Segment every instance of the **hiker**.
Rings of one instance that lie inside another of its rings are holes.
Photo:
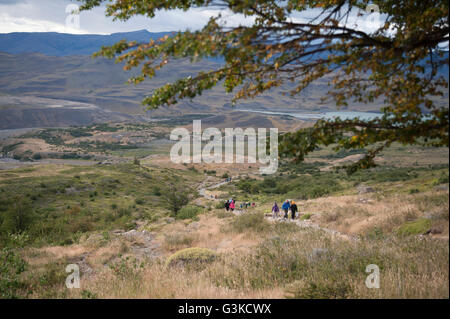
[[[294,220],[296,216],[296,212],[298,211],[298,208],[295,202],[293,201],[291,201],[291,207],[290,205],[291,213],[292,220]]]
[[[288,199],[285,199],[287,200],[283,203],[282,208],[283,209],[285,214],[284,215],[284,219],[287,219],[288,217],[288,211],[290,208],[290,203]]]
[[[229,206],[230,204],[228,200],[225,202],[225,205],[226,211],[229,211]]]
[[[235,208],[235,203],[233,199],[229,205],[229,207],[231,210],[233,212]]]
[[[253,207],[257,206],[256,205],[254,202],[250,205]]]
[[[275,219],[276,216],[278,219],[279,213],[279,208],[276,202],[274,202],[274,204],[272,208],[273,218]]]

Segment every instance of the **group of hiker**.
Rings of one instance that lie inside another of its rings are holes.
[[[286,199],[281,206],[281,210],[276,201],[272,208],[272,216],[275,220],[275,218],[279,218],[279,214],[282,209],[284,213],[283,219],[289,219],[289,214],[292,220],[296,219],[296,215],[298,211],[297,204],[292,200]],[[225,202],[224,206],[225,206],[226,211],[234,211],[236,207],[236,201],[232,198]],[[251,203],[249,202],[245,202],[240,204],[241,209],[250,207],[254,207],[257,205],[253,202]]]
[[[229,210],[234,211],[234,210],[236,207],[236,203],[234,199],[229,199],[231,200],[227,200],[224,205],[226,210],[229,211]],[[255,202],[249,203],[251,202],[245,202],[240,204],[240,209],[251,207],[255,207],[256,205],[256,203]]]
[[[234,199],[230,199],[225,202],[225,208],[228,212],[229,210],[234,211],[235,207],[235,203]]]
[[[243,202],[245,203],[241,203],[240,207],[241,209],[243,208],[254,207],[257,205],[253,202],[251,203],[249,202]]]
[[[296,217],[296,213],[298,212],[298,208],[296,204],[293,200],[290,200],[286,199],[283,203],[281,207],[281,208],[284,212],[284,219],[288,219],[289,217],[289,211],[291,214],[291,218],[294,220]],[[279,216],[280,209],[278,205],[275,201],[272,210],[273,218],[278,218]]]

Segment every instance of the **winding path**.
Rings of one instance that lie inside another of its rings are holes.
[[[296,220],[280,218],[275,219],[266,213],[264,218],[270,222],[286,222],[293,223],[297,224],[300,228],[309,228],[323,231],[337,238],[353,241],[357,241],[359,237],[346,234],[333,229],[325,228],[309,220],[304,220],[296,219]],[[239,176],[232,176],[231,180],[227,180],[208,186],[204,186],[211,177],[209,175],[201,184],[198,190],[200,195],[206,199],[211,200],[217,201],[220,199],[212,198],[206,194],[206,190],[217,188],[230,182]],[[242,210],[237,209],[232,212],[236,215],[239,215],[245,212]]]

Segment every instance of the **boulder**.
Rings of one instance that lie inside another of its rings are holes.
[[[363,194],[376,192],[375,191],[375,189],[371,187],[362,185],[360,187],[359,185],[357,189],[359,194]]]

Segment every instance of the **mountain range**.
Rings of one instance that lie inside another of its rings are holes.
[[[38,32],[34,33],[20,32],[0,34],[0,51],[12,54],[27,53],[40,53],[51,56],[85,55],[89,55],[97,51],[103,46],[111,45],[121,40],[125,39],[129,41],[147,42],[151,39],[157,39],[172,33],[166,32],[152,33],[145,30],[121,33],[115,33],[108,35],[82,34],[70,34],[51,32]]]
[[[187,59],[174,60],[158,72],[155,77],[137,85],[126,85],[127,79],[137,74],[139,69],[125,72],[122,65],[105,58],[92,58],[91,54],[97,51],[104,45],[111,45],[123,39],[144,42],[164,36],[172,32],[153,33],[142,30],[137,32],[117,33],[109,35],[80,35],[53,33],[18,33],[0,34],[0,112],[1,128],[43,126],[82,125],[95,121],[112,121],[129,118],[129,115],[138,116],[146,113],[141,104],[143,98],[157,88],[178,78],[196,74],[200,71],[212,70],[220,66],[222,62],[218,59],[209,59],[194,63]],[[332,103],[324,104],[320,99],[328,90],[327,83],[329,79],[324,78],[315,82],[299,95],[292,97],[287,92],[295,85],[290,83],[263,94],[254,99],[239,102],[236,109],[283,110],[299,112],[323,112],[337,110]],[[218,86],[191,101],[185,100],[169,108],[162,107],[146,114],[155,117],[166,117],[188,114],[208,113],[214,115],[232,112],[231,101],[232,96],[225,93],[222,87]],[[78,108],[84,115],[79,117],[74,116],[74,106],[67,113],[71,120],[63,120],[67,101],[95,105],[95,109]],[[377,102],[370,104],[351,103],[345,110],[358,111],[378,111],[381,105]],[[53,99],[53,103],[64,107],[45,107],[45,103],[37,103],[43,99]],[[446,97],[436,102],[448,106],[448,90]],[[448,68],[439,71],[448,78]],[[72,120],[78,118],[83,119],[80,123]],[[28,97],[21,100],[16,97]]]

